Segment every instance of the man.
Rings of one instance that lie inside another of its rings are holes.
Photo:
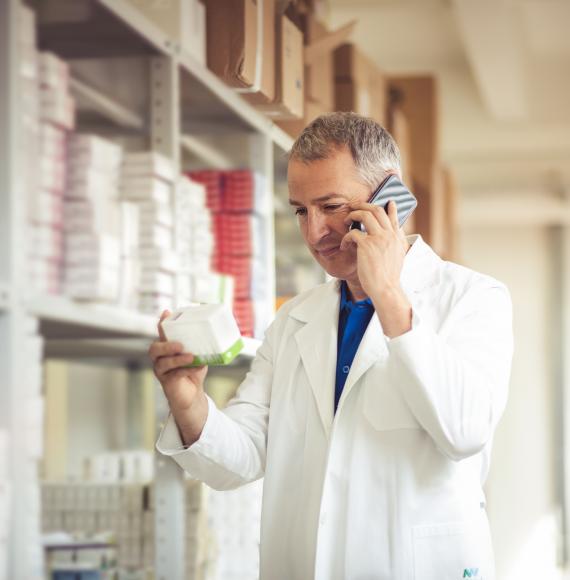
[[[305,242],[317,262],[336,279],[295,297],[281,308],[234,399],[223,412],[203,393],[205,369],[183,368],[193,359],[176,344],[160,341],[151,345],[150,354],[170,405],[171,415],[157,445],[161,452],[174,458],[189,474],[216,489],[231,489],[264,476],[263,512],[261,526],[261,580],[452,580],[468,577],[490,580],[495,573],[482,485],[488,473],[492,436],[506,403],[512,353],[511,302],[505,286],[494,279],[440,259],[419,236],[403,236],[393,202],[386,211],[366,203],[371,193],[389,173],[400,174],[399,152],[389,133],[373,121],[351,113],[336,113],[313,120],[292,146],[288,171],[290,198]],[[348,229],[352,221],[363,222],[367,233]]]

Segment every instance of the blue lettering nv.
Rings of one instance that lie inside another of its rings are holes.
[[[479,574],[479,569],[477,568],[466,568],[465,570],[464,568],[463,578],[476,578]]]

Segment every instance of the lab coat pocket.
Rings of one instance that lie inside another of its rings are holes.
[[[489,531],[487,521],[480,518],[472,521],[429,525],[421,525],[413,527],[414,580],[461,580],[465,578],[470,578],[474,580],[494,580],[494,563]]]
[[[420,426],[406,403],[398,392],[396,387],[389,379],[388,374],[380,369],[371,369],[363,379],[362,394],[363,413],[371,425],[377,430],[412,429],[419,429]]]

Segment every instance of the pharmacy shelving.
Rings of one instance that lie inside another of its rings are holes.
[[[83,117],[86,109],[91,115],[96,114],[102,119],[115,124],[120,127],[134,131],[142,131],[146,129],[146,124],[144,118],[102,92],[80,79],[72,77],[70,80],[70,86],[72,93],[79,103],[79,109]]]
[[[50,339],[46,345],[45,354],[48,358],[82,361],[86,362],[99,362],[114,365],[128,363],[135,364],[139,367],[150,366],[148,351],[151,340],[150,338],[124,338],[120,339],[112,338],[92,338],[72,339],[59,338]],[[261,343],[260,340],[244,337],[244,347],[240,355],[233,364],[241,366],[253,358]]]
[[[10,289],[9,285],[4,283],[0,283],[0,311],[8,309],[10,301]]]
[[[183,123],[190,134],[235,131],[248,131],[266,135],[275,146],[283,152],[288,151],[292,143],[291,137],[247,102],[238,94],[227,87],[224,82],[191,55],[183,51],[126,0],[78,0],[73,3],[66,3],[71,10],[69,22],[50,22],[49,18],[40,24],[40,48],[54,52],[63,58],[70,59],[140,56],[163,56],[171,58],[181,70],[180,81],[184,114]],[[106,108],[112,116],[115,105],[106,101],[104,96],[75,80],[75,90],[83,91],[84,95],[100,102],[102,113]],[[138,126],[140,120],[135,116],[131,120]]]
[[[101,58],[132,55],[167,55],[172,53],[175,46],[159,28],[140,13],[134,5],[124,0],[77,0],[73,2],[59,3],[56,13],[51,17],[47,16],[42,23],[41,48],[52,50],[65,58]],[[69,17],[66,22],[59,18],[64,10]],[[32,7],[42,2],[31,2]]]
[[[74,12],[65,22],[57,13],[44,17],[38,27],[39,48],[51,51],[70,62],[80,59],[111,59],[129,57],[148,59],[150,66],[149,108],[143,113],[105,90],[105,83],[94,83],[74,71],[70,86],[79,106],[78,116],[80,127],[100,126],[105,135],[135,135],[173,160],[180,169],[183,155],[207,166],[227,168],[245,164],[264,175],[269,188],[262,212],[269,217],[273,212],[272,185],[277,174],[282,177],[291,138],[169,38],[126,0],[80,0],[52,3]],[[148,365],[147,348],[156,335],[156,318],[110,305],[81,303],[58,295],[29,297],[22,250],[25,245],[25,198],[21,176],[29,161],[18,143],[20,102],[19,87],[19,0],[0,1],[0,345],[0,427],[18,438],[25,404],[21,380],[32,329],[42,337],[45,356],[127,364]],[[156,579],[179,580],[183,579],[184,538],[179,500],[182,496],[182,475],[170,460],[158,459],[156,486],[157,512]],[[30,554],[42,549],[30,530],[28,514],[37,486],[33,464],[13,445],[8,460],[8,477],[12,488],[21,490],[12,497],[6,578],[28,580]],[[270,274],[267,313],[273,312],[275,291],[273,219],[268,219],[267,239],[269,246],[266,265]],[[236,365],[247,364],[260,345],[259,340],[245,339],[245,347]],[[31,0],[25,4],[33,8],[46,3]]]
[[[155,337],[157,330],[155,317],[107,305],[77,302],[62,296],[44,296],[26,302],[27,311],[33,316],[39,319],[41,332],[47,340],[64,338],[71,339],[94,338],[112,338]]]

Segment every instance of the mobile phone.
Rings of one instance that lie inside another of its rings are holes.
[[[390,200],[394,200],[396,202],[399,226],[402,227],[405,222],[417,206],[417,200],[415,197],[396,175],[390,174],[379,186],[373,193],[367,203],[383,207],[387,212],[387,205]],[[364,225],[360,222],[354,221],[349,229],[359,229],[365,233]]]

